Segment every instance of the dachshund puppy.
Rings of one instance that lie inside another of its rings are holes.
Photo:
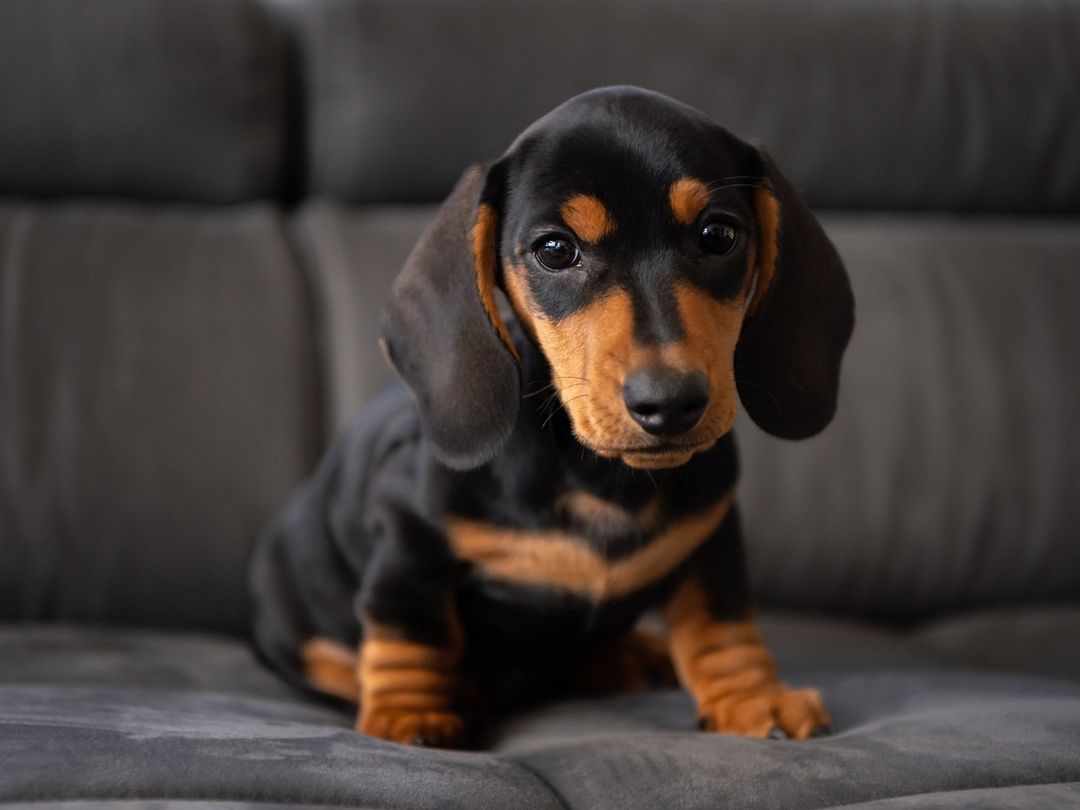
[[[383,349],[407,388],[393,389],[365,409],[259,544],[252,570],[257,648],[278,671],[299,685],[359,704],[358,731],[401,743],[462,746],[482,714],[577,687],[647,688],[669,663],[696,702],[699,728],[748,736],[806,738],[827,730],[830,720],[818,692],[784,686],[752,620],[734,491],[738,465],[732,433],[738,398],[757,425],[777,436],[801,439],[822,430],[835,412],[840,362],[853,326],[853,300],[844,266],[819,224],[766,154],[734,137],[698,111],[651,91],[615,86],[574,97],[529,127],[497,162],[468,169],[418,243],[394,285],[382,323]],[[644,612],[656,606],[667,620],[666,640],[650,638],[633,629]]]

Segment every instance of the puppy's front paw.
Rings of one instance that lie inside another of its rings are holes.
[[[383,739],[407,745],[449,748],[462,748],[465,743],[465,722],[456,712],[442,710],[436,711],[410,710],[398,708],[375,709],[361,713],[356,726],[359,732]]]
[[[698,727],[705,730],[762,738],[785,739],[805,739],[830,733],[831,721],[819,692],[810,688],[791,689],[777,682],[769,682],[746,690],[727,693],[713,700],[704,702],[698,709]]]
[[[373,628],[370,637],[361,644],[359,672],[360,694],[360,714],[355,728],[362,733],[407,745],[455,748],[465,746],[465,723],[459,711],[460,684],[457,669],[457,650],[454,646],[442,648],[404,640],[381,637],[378,630]]]

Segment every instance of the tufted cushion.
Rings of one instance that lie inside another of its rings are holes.
[[[71,203],[57,206],[0,205],[0,582],[0,618],[108,620],[241,631],[245,624],[247,555],[257,531],[316,460],[320,442],[315,349],[309,301],[299,269],[292,262],[279,215],[262,206],[210,211],[188,208],[156,209]]]
[[[279,194],[284,180],[288,89],[285,36],[255,0],[49,0],[6,0],[0,6],[0,156],[0,195],[101,195],[214,202],[240,201]]]

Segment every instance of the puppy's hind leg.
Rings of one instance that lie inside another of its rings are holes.
[[[317,636],[310,639],[301,647],[300,656],[304,681],[310,687],[319,692],[347,702],[358,703],[360,694],[358,672],[358,656],[354,651],[345,645],[331,639]]]

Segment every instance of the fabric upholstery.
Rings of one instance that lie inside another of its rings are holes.
[[[693,732],[693,704],[678,690],[555,703],[501,719],[478,752],[447,752],[401,747],[352,733],[351,715],[291,692],[256,663],[247,647],[212,636],[72,626],[12,625],[0,627],[0,768],[0,802],[87,800],[276,803],[373,807],[645,808],[657,806],[795,810],[892,799],[899,806],[979,806],[979,797],[1001,798],[1075,806],[1076,793],[1066,784],[1080,782],[1080,679],[1046,677],[1025,666],[1041,653],[1038,641],[1013,645],[1017,666],[1011,674],[983,672],[956,656],[944,659],[925,639],[941,629],[934,624],[905,634],[865,623],[775,614],[762,619],[764,634],[788,683],[821,687],[834,715],[836,735],[808,742],[758,741]],[[1050,616],[1013,611],[1013,620],[1038,624],[1080,660],[1080,611],[1075,608]],[[921,805],[910,797],[928,792]]]
[[[766,605],[836,611],[906,621],[1006,599],[1067,600],[1080,598],[1080,505],[1080,421],[1074,416],[1080,399],[1080,334],[1073,317],[1080,308],[1080,277],[1073,271],[1080,248],[1080,228],[997,218],[946,219],[833,214],[823,219],[852,276],[857,305],[856,330],[842,370],[840,404],[835,422],[820,436],[804,442],[785,442],[765,435],[742,414],[736,429],[744,468],[738,494],[758,598]],[[339,426],[391,376],[375,345],[378,300],[431,214],[407,208],[342,207],[323,202],[302,217],[300,227],[312,244],[313,275],[340,286],[327,305],[334,349],[335,424]]]
[[[1073,315],[1080,307],[1080,276],[1075,272],[1080,228],[1002,219],[959,220],[869,217],[827,218],[827,226],[849,269],[857,303],[856,326],[841,376],[840,403],[835,421],[821,436],[798,444],[775,441],[742,417],[737,426],[744,471],[740,497],[757,595],[766,603],[908,620],[1003,600],[1076,600],[1080,595],[1080,504],[1080,421],[1075,416],[1080,397],[1080,334]]]
[[[0,156],[0,195],[101,195],[214,202],[241,201],[280,193],[284,179],[289,79],[285,36],[255,0],[49,0],[6,0],[0,6]]]
[[[0,618],[110,620],[241,632],[245,628],[247,556],[255,535],[317,458],[321,429],[316,397],[316,357],[309,302],[301,273],[292,262],[280,216],[258,205],[228,210],[160,209],[70,203],[56,206],[0,205]]]
[[[1075,1],[623,0],[456,0],[6,0],[0,4],[0,806],[73,810],[325,807],[391,808],[917,808],[1080,807],[1080,329],[1080,104],[1080,6]],[[351,713],[292,691],[257,662],[243,641],[249,545],[316,461],[325,443],[391,378],[375,344],[382,297],[434,209],[469,162],[496,157],[524,125],[577,90],[626,81],[668,92],[704,109],[741,136],[761,142],[816,208],[863,210],[825,218],[852,274],[859,311],[836,423],[821,437],[798,445],[764,437],[744,418],[738,426],[745,467],[740,497],[756,594],[767,609],[761,627],[786,682],[823,689],[837,733],[807,742],[761,741],[695,733],[692,701],[680,690],[562,701],[499,719],[474,753],[404,748],[353,733]]]
[[[847,805],[847,810],[905,810],[909,808],[934,808],[938,810],[955,810],[962,807],[971,810],[1014,810],[1019,807],[1028,810],[1063,810],[1080,807],[1080,783],[1073,783],[1011,787],[999,787],[925,794]]]
[[[528,0],[396,3],[391,0],[316,0],[292,6],[305,69],[305,97],[309,100],[308,153],[311,191],[361,202],[432,201],[445,195],[467,163],[496,158],[524,126],[559,102],[590,87],[627,82],[667,93],[702,108],[738,135],[766,144],[789,179],[818,207],[1076,213],[1080,208],[1080,110],[1074,102],[1075,76],[1080,75],[1080,8],[1066,0],[1033,4],[1025,0],[861,3],[735,0],[718,4],[701,0],[606,0],[585,4],[564,0],[536,4]]]
[[[321,200],[304,206],[295,218],[294,227],[311,283],[324,334],[323,359],[326,418],[333,431],[340,430],[354,418],[361,407],[396,378],[378,346],[381,311],[392,283],[434,211],[426,206],[376,206],[345,210]]]

